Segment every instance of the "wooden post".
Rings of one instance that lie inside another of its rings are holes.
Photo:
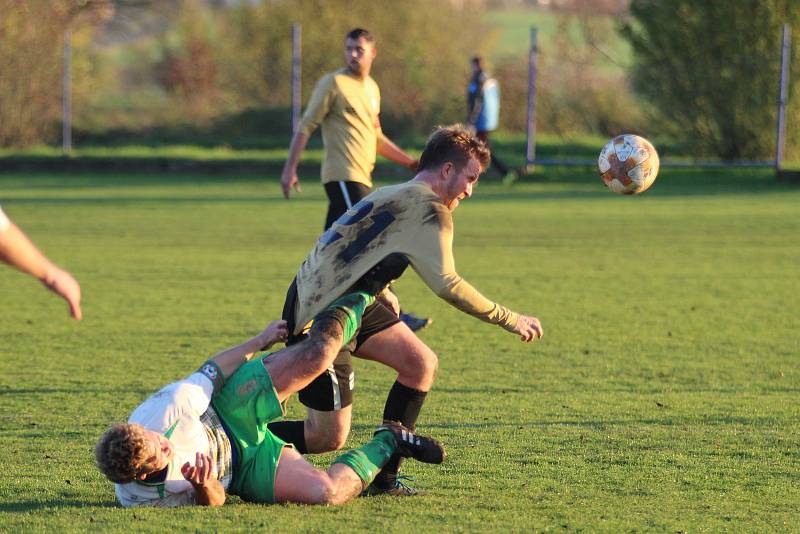
[[[776,147],[775,166],[776,170],[780,170],[783,157],[785,141],[785,117],[788,94],[788,86],[790,55],[791,31],[789,24],[784,24],[783,28],[781,62],[781,69],[779,91],[777,124]]]
[[[72,56],[71,37],[71,30],[67,29],[64,33],[63,48],[62,98],[62,151],[63,155],[69,155],[72,149],[71,124],[71,60]]]
[[[292,26],[292,85],[291,89],[292,93],[292,111],[291,115],[292,125],[292,133],[296,133],[299,127],[301,115],[301,85],[302,81],[301,76],[301,23],[294,23]]]
[[[536,89],[537,67],[538,54],[537,43],[537,28],[532,27],[530,33],[529,69],[528,84],[527,115],[527,134],[526,157],[526,163],[525,167],[526,173],[532,173],[534,169],[535,154],[536,118]]]

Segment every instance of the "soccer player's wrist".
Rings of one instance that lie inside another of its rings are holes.
[[[504,329],[511,333],[518,333],[518,329],[520,318],[519,314],[514,313],[509,319],[507,323],[501,325]]]

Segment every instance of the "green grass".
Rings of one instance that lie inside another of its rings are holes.
[[[492,9],[487,12],[486,19],[491,31],[488,56],[496,60],[511,57],[526,58],[530,47],[531,28],[537,28],[537,46],[542,53],[556,54],[560,45],[555,42],[563,30],[567,33],[567,41],[574,50],[593,46],[586,39],[581,23],[587,24],[593,31],[595,43],[602,56],[598,61],[606,68],[617,69],[621,66],[631,64],[631,49],[627,42],[617,34],[616,27],[619,21],[614,17],[606,15],[596,15],[584,18],[556,13],[544,9],[526,8],[514,8],[510,9]]]
[[[53,259],[69,268],[83,283],[85,321],[70,322],[63,304],[29,278],[1,268],[0,375],[0,523],[6,531],[208,531],[331,532],[376,531],[507,532],[560,531],[755,532],[796,530],[800,485],[798,394],[800,390],[799,339],[800,189],[776,182],[768,171],[705,172],[665,169],[652,189],[640,197],[618,197],[605,190],[594,174],[551,169],[509,189],[487,181],[457,210],[455,250],[459,272],[489,296],[542,319],[546,338],[530,345],[447,307],[409,273],[398,286],[405,308],[436,319],[420,336],[440,355],[439,375],[420,420],[421,429],[445,441],[450,457],[441,468],[407,462],[405,471],[432,495],[416,499],[364,498],[341,508],[248,505],[234,498],[223,509],[125,510],[115,507],[112,488],[92,466],[92,444],[111,421],[121,420],[155,388],[186,375],[212,353],[245,338],[279,315],[286,286],[319,232],[325,204],[321,188],[309,177],[303,194],[288,203],[280,198],[277,184],[248,176],[156,175],[0,175],[0,198],[5,209]],[[378,420],[393,374],[376,364],[358,360],[354,423],[348,447],[364,442]],[[333,455],[312,458],[322,467]],[[289,415],[303,413],[295,399]]]
[[[491,55],[496,58],[512,56],[526,57],[530,46],[530,28],[537,27],[539,44],[554,39],[558,33],[559,16],[549,12],[535,9],[498,9],[489,11],[486,16],[487,23],[493,29]]]
[[[245,149],[233,148],[227,145],[208,147],[193,145],[169,144],[156,146],[142,145],[124,145],[120,146],[86,143],[75,146],[69,157],[74,158],[95,158],[121,160],[162,159],[180,159],[202,161],[235,161],[248,160],[283,166],[285,162],[289,140],[279,146],[268,146],[275,141],[271,138],[261,148]],[[601,136],[585,135],[572,136],[568,140],[554,135],[541,134],[537,136],[536,152],[537,156],[550,158],[595,157],[607,139]],[[526,134],[510,134],[502,133],[492,136],[492,146],[505,158],[523,163],[526,144]],[[30,160],[59,159],[63,157],[61,146],[43,145],[29,148],[0,148],[0,158],[24,158]],[[315,136],[313,145],[302,152],[302,163],[319,165],[323,158],[323,148]],[[419,155],[426,140],[424,136],[397,141],[410,153]],[[386,162],[384,158],[378,157],[379,162]]]
[[[233,160],[250,159],[267,161],[274,160],[286,161],[287,147],[266,149],[236,149],[226,146],[220,146],[208,148],[191,145],[168,145],[158,146],[132,145],[119,146],[87,145],[75,147],[72,151],[70,156],[79,157],[127,158],[133,159],[142,158],[183,158],[201,160]],[[61,146],[39,146],[31,148],[23,149],[0,148],[0,157],[39,157],[44,158],[63,157]],[[304,153],[304,158],[319,162],[322,158],[322,149],[310,149]]]

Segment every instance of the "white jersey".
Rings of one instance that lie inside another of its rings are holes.
[[[3,233],[10,225],[10,221],[3,211],[1,207],[0,208],[0,233]]]
[[[123,506],[140,506],[144,505],[168,507],[195,504],[193,485],[182,476],[181,468],[186,462],[195,465],[197,451],[211,456],[214,466],[213,476],[219,479],[226,491],[232,477],[231,445],[210,403],[214,388],[211,379],[197,371],[184,380],[168,385],[144,401],[130,416],[128,423],[138,423],[147,429],[163,434],[174,446],[174,455],[167,468],[164,476],[152,481],[135,481],[124,484],[115,484],[116,497]]]

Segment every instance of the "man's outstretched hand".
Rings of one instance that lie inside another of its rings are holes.
[[[78,283],[70,273],[54,265],[47,274],[42,283],[49,289],[66,300],[69,306],[70,313],[71,317],[77,320],[81,320],[82,316],[82,312],[80,304],[81,296],[81,289]]]
[[[543,337],[543,329],[538,318],[529,316],[520,315],[514,331],[521,336],[521,340],[524,342],[528,342]]]

